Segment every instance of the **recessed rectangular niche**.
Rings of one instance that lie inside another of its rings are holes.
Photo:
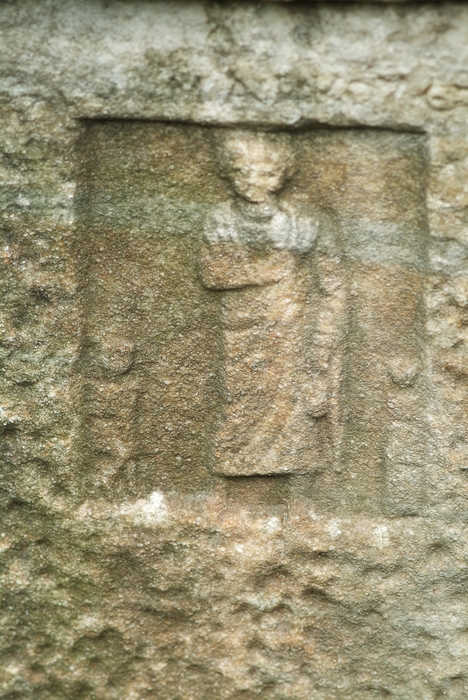
[[[419,503],[425,422],[424,312],[421,277],[425,264],[427,233],[425,206],[425,149],[423,136],[372,130],[289,132],[214,128],[179,124],[109,121],[88,123],[83,143],[80,194],[78,198],[79,242],[77,252],[81,266],[85,328],[82,362],[83,451],[95,487],[122,493],[145,493],[159,487],[201,490],[218,476],[304,475],[335,502],[349,502],[352,507],[378,509],[386,503],[397,511],[412,512]]]

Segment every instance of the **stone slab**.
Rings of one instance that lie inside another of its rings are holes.
[[[1,660],[2,698],[133,700],[271,699],[280,700],[463,699],[467,693],[467,322],[468,6],[464,3],[369,4],[121,1],[25,0],[0,4],[0,200]]]

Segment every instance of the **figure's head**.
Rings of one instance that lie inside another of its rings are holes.
[[[228,177],[237,193],[249,202],[260,203],[268,201],[274,193],[280,190],[292,172],[293,158],[289,141],[285,135],[271,134],[240,130],[227,130],[220,133],[218,143],[221,163],[224,175]]]

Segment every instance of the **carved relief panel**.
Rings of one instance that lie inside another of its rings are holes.
[[[289,475],[307,482],[307,494],[328,508],[413,513],[421,506],[424,464],[426,380],[423,336],[424,319],[422,281],[426,247],[424,139],[417,135],[353,130],[292,133],[162,124],[91,123],[82,148],[86,173],[80,207],[83,296],[87,319],[83,356],[83,443],[87,459],[94,460],[98,488],[144,492],[162,484],[197,490],[225,477]],[[114,185],[116,168],[121,171],[120,188]]]

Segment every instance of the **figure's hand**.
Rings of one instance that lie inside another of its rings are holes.
[[[421,370],[421,361],[416,357],[397,356],[397,357],[390,359],[388,363],[388,371],[393,382],[402,387],[411,386],[415,381]]]
[[[231,242],[221,242],[223,243],[204,244],[201,251],[199,268],[199,272],[202,283],[206,288],[214,290],[223,290],[236,289],[248,286],[262,286],[278,282],[293,271],[295,264],[295,260],[289,252],[275,250],[264,252]]]
[[[307,415],[314,418],[322,417],[328,414],[329,408],[329,393],[323,380],[317,380],[317,382],[306,385],[305,390],[305,403]]]

